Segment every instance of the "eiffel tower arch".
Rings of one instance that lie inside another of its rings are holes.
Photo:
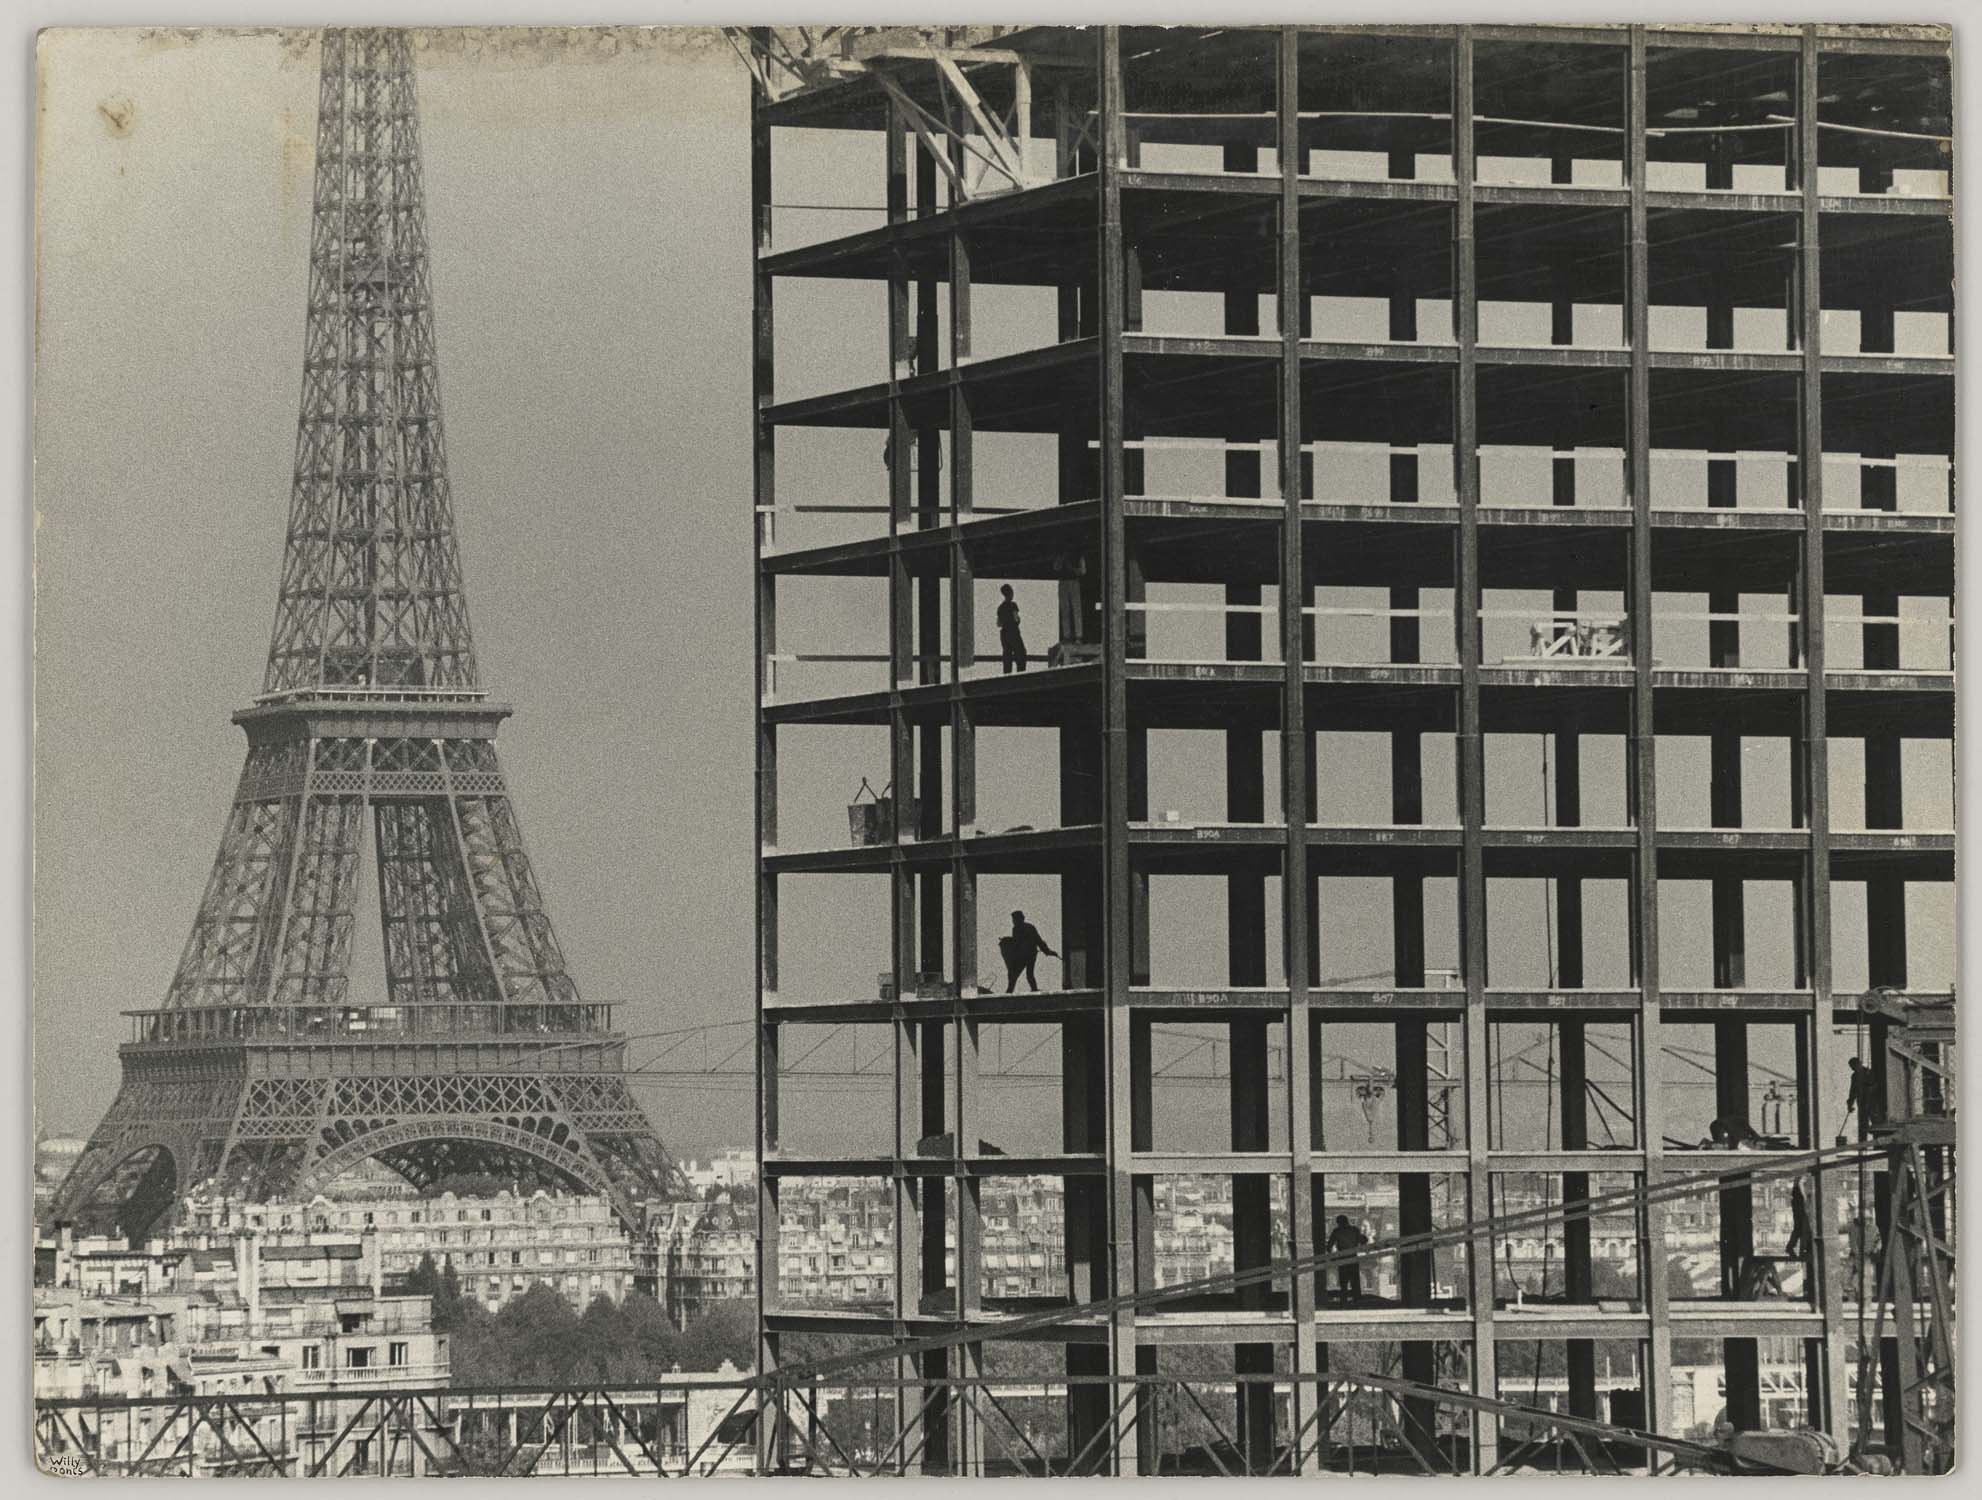
[[[610,1006],[585,1001],[567,968],[530,863],[494,739],[508,706],[490,700],[479,681],[455,532],[439,400],[414,76],[406,31],[329,31],[323,41],[304,373],[287,540],[263,692],[237,714],[249,751],[193,928],[161,1007],[129,1012],[120,1091],[58,1195],[52,1212],[85,1228],[142,1236],[194,1190],[267,1199],[314,1193],[372,1157],[422,1186],[465,1172],[607,1195],[629,1225],[644,1198],[681,1191],[681,1175],[628,1090]],[[352,958],[361,902],[372,903],[383,945],[383,985],[353,983]]]

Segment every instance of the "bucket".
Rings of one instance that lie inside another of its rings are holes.
[[[853,846],[869,846],[889,841],[892,822],[892,799],[874,792],[864,776],[854,798],[848,805],[850,839]]]
[[[898,802],[892,793],[892,783],[877,794],[864,776],[854,799],[848,806],[850,839],[854,846],[870,846],[892,843],[896,839],[898,809],[911,836],[919,826],[919,799],[911,797]]]

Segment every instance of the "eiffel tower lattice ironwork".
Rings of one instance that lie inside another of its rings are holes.
[[[85,1227],[141,1234],[193,1190],[267,1199],[307,1196],[374,1157],[421,1186],[460,1173],[605,1193],[629,1224],[642,1198],[680,1190],[680,1174],[629,1091],[609,1007],[585,1002],[567,969],[524,846],[494,740],[507,706],[490,701],[479,683],[456,542],[438,396],[416,99],[407,32],[331,30],[323,41],[304,377],[287,542],[264,692],[234,717],[249,736],[248,757],[197,917],[162,1008],[132,1012],[121,1090],[59,1194],[52,1212]],[[365,844],[373,845],[385,992],[354,993],[351,970]]]

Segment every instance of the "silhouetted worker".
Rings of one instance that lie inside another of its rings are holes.
[[[1856,1113],[1859,1123],[1859,1136],[1863,1137],[1875,1111],[1875,1075],[1873,1069],[1857,1056],[1848,1058],[1850,1081],[1847,1094],[1845,1117],[1847,1121]],[[1839,1142],[1843,1144],[1844,1136],[1840,1133]]]
[[[1021,631],[1020,612],[1015,600],[1012,586],[1006,583],[1001,589],[1003,600],[996,609],[996,620],[1000,640],[1003,672],[1009,674],[1015,671],[1024,672],[1027,668],[1027,652]]]
[[[1766,1257],[1755,1255],[1748,1258],[1737,1284],[1735,1300],[1758,1301],[1770,1297],[1780,1297],[1784,1295],[1773,1261]]]
[[[1333,1253],[1349,1253],[1357,1250],[1367,1243],[1366,1237],[1360,1229],[1349,1221],[1346,1215],[1338,1215],[1327,1241],[1327,1249]],[[1346,1300],[1359,1300],[1361,1295],[1360,1263],[1356,1260],[1347,1260],[1337,1267],[1338,1294]]]
[[[1019,977],[1023,974],[1032,992],[1039,992],[1033,968],[1040,953],[1055,958],[1061,957],[1047,943],[1036,927],[1026,921],[1022,911],[1014,910],[1012,914],[1012,932],[999,940],[999,949],[1008,970],[1008,995],[1015,990]]]
[[[1793,1185],[1791,1199],[1792,1229],[1784,1251],[1785,1257],[1801,1261],[1808,1276],[1811,1252],[1813,1247],[1809,1206],[1803,1183],[1799,1181]]]
[[[1712,1121],[1708,1139],[1701,1142],[1701,1149],[1742,1149],[1761,1146],[1764,1138],[1741,1115],[1723,1115]]]

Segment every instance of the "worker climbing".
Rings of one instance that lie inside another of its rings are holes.
[[[1026,672],[1028,656],[1021,630],[1020,610],[1016,603],[1012,586],[1006,583],[1001,589],[1003,600],[996,609],[996,621],[999,633],[1003,673]]]
[[[1007,968],[1008,981],[1007,994],[1013,993],[1022,974],[1033,993],[1039,992],[1034,970],[1037,959],[1041,954],[1058,959],[1060,955],[1052,949],[1036,927],[1025,920],[1024,912],[1016,909],[1012,914],[1012,932],[999,940],[999,950]]]

